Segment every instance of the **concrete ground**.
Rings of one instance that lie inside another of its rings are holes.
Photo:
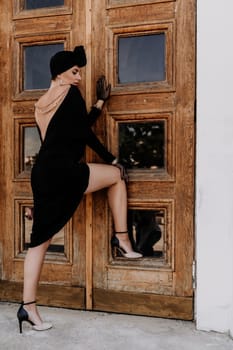
[[[10,303],[0,303],[0,350],[7,350],[84,350],[194,350],[233,350],[233,340],[226,335],[213,332],[208,332],[196,331],[194,323],[190,322],[147,317],[84,311],[71,310],[55,308],[39,307],[44,321],[51,321],[54,326],[50,331],[38,332],[31,329],[29,323],[23,322],[23,334],[19,334],[18,323],[15,316],[19,305]]]

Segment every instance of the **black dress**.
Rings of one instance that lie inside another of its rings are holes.
[[[63,227],[71,217],[79,204],[88,185],[89,179],[89,166],[81,160],[84,155],[86,144],[90,147],[107,163],[111,163],[115,158],[100,142],[92,130],[91,126],[100,114],[100,110],[94,107],[88,115],[85,103],[78,88],[74,86],[71,86],[65,98],[53,116],[48,126],[44,140],[42,144],[31,173],[31,183],[33,194],[34,204],[33,223],[30,247],[38,246],[49,239]]]

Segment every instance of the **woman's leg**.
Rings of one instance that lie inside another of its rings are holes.
[[[88,194],[99,190],[104,188],[108,188],[108,200],[109,204],[112,214],[114,223],[114,227],[116,232],[127,232],[127,192],[126,188],[125,181],[121,179],[120,170],[116,167],[111,165],[99,164],[92,164],[88,164],[90,171],[89,184],[85,193]],[[116,235],[120,242],[120,246],[127,252],[132,252],[133,250],[127,233],[123,234],[116,234]]]
[[[111,165],[97,164],[88,164],[90,171],[89,185],[86,190],[86,194],[94,192],[104,188],[108,188],[108,199],[113,217],[115,229],[116,232],[123,232],[127,231],[127,194],[125,182],[121,178],[119,169]],[[51,241],[50,239],[48,241],[36,247],[29,249],[26,256],[24,266],[24,284],[23,301],[26,303],[36,300],[36,296],[37,288],[45,255]],[[39,326],[42,322],[35,304],[30,304],[23,307],[29,312],[30,320]],[[116,235],[120,242],[121,247],[128,252],[134,251],[133,250],[127,233],[125,234]]]
[[[45,255],[51,241],[50,239],[44,243],[36,247],[30,248],[27,253],[24,264],[24,282],[23,299],[24,303],[30,302],[36,300],[36,294],[39,280],[40,276]],[[29,313],[30,320],[37,325],[40,325],[42,322],[35,304],[31,304],[26,306],[25,304],[24,309],[28,311]]]

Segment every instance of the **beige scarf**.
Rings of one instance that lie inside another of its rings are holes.
[[[51,82],[50,88],[48,90],[36,103],[35,106],[35,117],[36,121],[41,133],[41,137],[43,141],[44,140],[47,129],[48,126],[53,116],[59,107],[66,96],[69,90],[70,86],[70,84],[61,84],[59,79],[56,80]]]

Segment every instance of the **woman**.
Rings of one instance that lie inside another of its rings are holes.
[[[124,168],[118,163],[116,158],[103,146],[93,132],[91,126],[100,114],[105,101],[110,97],[110,86],[106,84],[105,78],[101,77],[97,83],[97,101],[88,115],[86,110],[86,106],[78,88],[81,79],[80,68],[86,65],[86,56],[83,46],[78,46],[72,51],[60,51],[51,58],[50,65],[52,80],[50,88],[39,100],[35,106],[35,117],[42,143],[41,147],[31,174],[31,181],[34,202],[33,215],[33,223],[30,247],[25,258],[24,271],[24,283],[23,300],[17,314],[20,329],[22,333],[22,321],[30,322],[35,330],[46,330],[53,326],[48,323],[43,323],[36,307],[36,292],[46,251],[54,234],[58,232],[72,216],[84,195],[108,187],[108,201],[113,217],[115,232],[111,240],[112,248],[119,251],[122,256],[129,258],[139,258],[143,255],[133,251],[127,230],[127,197],[125,181],[126,175]],[[86,145],[90,146],[107,164],[83,163],[82,158],[84,154]]]

